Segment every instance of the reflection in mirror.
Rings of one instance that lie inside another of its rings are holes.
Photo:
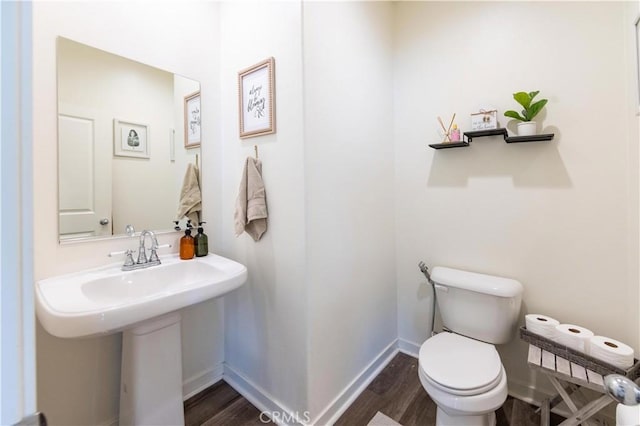
[[[200,115],[199,82],[155,68],[63,38],[58,38],[57,51],[58,81],[59,236],[61,241],[125,234],[125,225],[132,224],[138,232],[144,229],[159,231],[172,230],[178,209],[181,190],[188,164],[197,164],[200,156]]]

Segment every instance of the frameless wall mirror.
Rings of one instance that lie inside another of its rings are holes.
[[[180,192],[188,163],[197,164],[200,159],[200,83],[196,81],[60,37],[57,43],[58,140],[59,236],[61,242],[72,240],[108,237],[125,233],[125,225],[132,224],[137,231],[144,229],[159,231],[172,230],[178,209]]]

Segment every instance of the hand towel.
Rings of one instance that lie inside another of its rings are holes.
[[[202,207],[201,200],[201,193],[199,181],[199,172],[197,167],[193,164],[189,163],[187,167],[182,186],[177,214],[177,219],[179,220],[186,216],[195,226],[200,223],[200,219],[199,214]]]
[[[265,189],[262,177],[262,162],[252,157],[248,157],[245,163],[241,180],[234,214],[235,232],[236,237],[242,234],[242,232],[247,232],[255,241],[259,241],[267,229],[267,210]]]

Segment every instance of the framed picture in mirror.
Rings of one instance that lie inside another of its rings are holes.
[[[118,156],[142,158],[150,159],[149,146],[149,132],[147,124],[134,123],[129,121],[114,119],[114,155]]]
[[[201,143],[201,102],[200,93],[199,91],[184,97],[184,144],[185,148],[192,148],[199,147]]]
[[[276,129],[275,110],[275,82],[274,71],[275,61],[273,57],[270,58],[243,70],[238,73],[239,98],[239,134],[240,138],[245,138],[275,133]]]

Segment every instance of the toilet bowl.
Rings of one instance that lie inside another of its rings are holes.
[[[444,332],[431,337],[421,346],[419,357],[419,378],[424,388],[438,407],[436,426],[490,426],[495,425],[495,411],[503,404],[507,397],[507,384],[506,375],[498,354],[493,345],[449,332]]]

